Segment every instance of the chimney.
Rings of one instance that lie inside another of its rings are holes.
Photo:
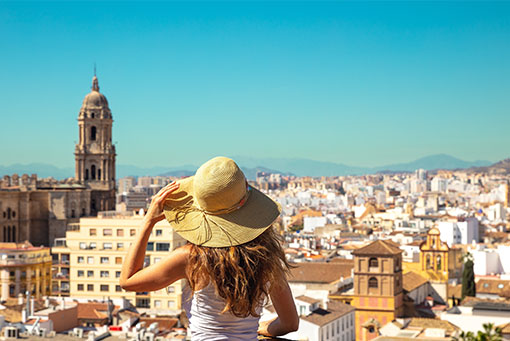
[[[33,316],[35,312],[34,310],[35,304],[35,298],[32,297],[30,300],[30,307],[29,316]]]

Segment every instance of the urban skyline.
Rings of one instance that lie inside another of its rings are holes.
[[[2,151],[1,164],[42,162],[61,167],[72,167],[72,144],[78,139],[75,121],[82,97],[89,91],[95,61],[101,90],[110,101],[114,121],[113,140],[118,145],[118,163],[148,167],[198,164],[215,155],[304,158],[367,167],[410,161],[433,154],[444,153],[466,160],[487,160],[493,162],[509,157],[505,147],[510,141],[505,128],[509,124],[508,107],[509,46],[505,44],[510,28],[507,18],[509,3],[453,3],[283,3],[271,4],[249,3],[159,3],[147,6],[134,2],[122,7],[112,3],[94,3],[93,9],[82,3],[1,3],[0,10],[3,46],[11,46],[0,57],[6,67],[0,90],[5,123],[0,143],[11,146]]]

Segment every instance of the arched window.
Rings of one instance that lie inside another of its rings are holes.
[[[92,137],[90,137],[92,141],[96,140],[96,134],[97,130],[95,126],[92,126],[91,129],[91,134],[90,136]]]
[[[89,178],[89,171],[87,168],[85,171],[85,180],[88,180]]]
[[[426,269],[430,269],[432,268],[431,261],[431,257],[432,256],[428,255],[426,257]]]
[[[368,281],[368,287],[371,288],[378,288],[378,282],[377,278],[373,277],[370,277]]]
[[[92,165],[91,168],[91,179],[94,180],[96,179],[96,169],[95,165]]]
[[[16,242],[16,226],[11,226],[11,242]]]
[[[92,111],[91,116],[92,119],[93,117],[94,119],[95,115]]]
[[[369,268],[377,268],[378,266],[378,259],[374,257],[373,257],[369,259]]]
[[[442,258],[439,254],[436,259],[437,269],[437,270],[441,270],[442,266]]]
[[[9,207],[7,210],[7,219],[11,219],[11,210]]]
[[[100,167],[97,171],[98,175],[97,176],[98,180],[101,180],[101,170]]]
[[[7,242],[7,227],[5,226],[3,226],[3,241],[6,242]]]

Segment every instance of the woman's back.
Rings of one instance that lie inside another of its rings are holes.
[[[186,284],[183,291],[183,306],[190,322],[190,329],[193,340],[201,341],[204,340],[236,340],[240,341],[249,340],[257,340],[257,333],[259,317],[249,316],[245,318],[240,318],[235,316],[229,312],[223,312],[225,305],[225,300],[217,296],[213,285],[209,284],[205,288],[198,290],[191,296],[191,288]]]

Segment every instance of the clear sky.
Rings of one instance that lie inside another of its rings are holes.
[[[67,2],[0,3],[0,164],[43,162],[62,167],[74,167],[74,144],[78,138],[77,117],[83,98],[90,90],[95,61],[101,90],[108,98],[114,119],[113,140],[117,143],[118,163],[142,166],[198,164],[214,155],[238,155],[260,157],[295,157],[337,162],[358,166],[373,166],[409,161],[431,154],[445,153],[467,160],[482,159],[496,161],[510,156],[510,2],[289,2],[265,2],[137,3]]]

